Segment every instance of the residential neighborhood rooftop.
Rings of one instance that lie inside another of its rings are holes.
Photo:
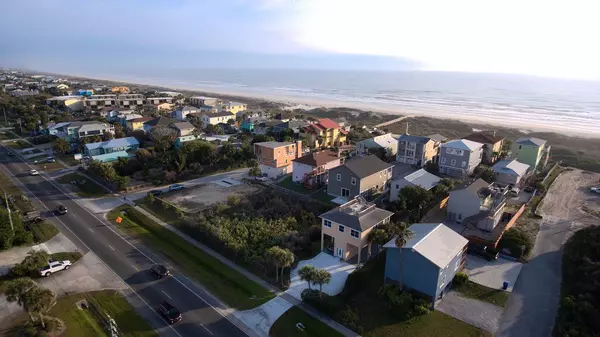
[[[100,148],[110,148],[123,147],[135,145],[139,145],[139,143],[135,137],[127,137],[125,138],[120,138],[102,142],[90,143],[85,145],[88,151]]]
[[[328,163],[336,160],[340,160],[340,156],[337,153],[330,150],[324,150],[322,151],[314,152],[293,160],[295,162],[311,166],[316,167],[322,166]]]
[[[195,128],[194,125],[189,122],[185,121],[187,122],[180,122],[171,124],[171,126],[177,129],[182,130],[187,129],[191,129]]]
[[[286,146],[293,145],[296,143],[290,142],[283,142],[269,141],[267,142],[263,142],[255,143],[255,145],[258,145],[262,147],[272,148],[276,148]]]
[[[521,176],[525,175],[530,166],[526,164],[520,162],[515,159],[511,160],[502,160],[496,163],[492,168],[494,171],[499,172],[507,173],[513,175],[517,175]]]
[[[440,268],[445,268],[453,259],[456,255],[462,252],[468,240],[448,227],[441,223],[416,223],[408,227],[413,235],[402,248],[405,249],[410,249],[418,253]],[[387,248],[397,248],[394,238],[383,246]]]
[[[221,111],[219,112],[218,112],[206,114],[209,118],[218,117],[225,117],[229,116],[233,117],[234,115],[233,113],[226,111]]]
[[[427,137],[433,140],[441,143],[447,140],[447,137],[444,136],[440,134],[434,134],[432,135],[427,136]]]
[[[475,132],[463,138],[465,139],[480,143],[483,143],[494,144],[504,139],[504,137],[497,135],[494,134],[496,133],[482,132]]]
[[[455,139],[457,140],[452,140],[445,143],[440,146],[469,151],[472,151],[482,147],[483,145],[482,143],[476,142],[470,140],[464,139]]]
[[[524,137],[516,140],[516,142],[517,144],[526,145],[543,146],[546,142],[546,140],[541,139],[533,137]]]
[[[405,134],[402,135],[401,134],[398,140],[399,141],[401,141],[413,143],[424,144],[428,142],[431,138],[426,136],[417,136]]]
[[[345,165],[349,170],[355,174],[360,178],[366,177],[394,166],[393,164],[387,163],[383,161],[373,154],[368,156],[360,157],[351,159],[347,161]]]
[[[158,117],[144,123],[145,125],[154,126],[167,126],[178,121],[175,120],[170,118],[164,117],[160,116],[162,117]]]
[[[362,197],[358,197],[338,207],[320,215],[321,218],[335,222],[359,231],[367,230],[380,223],[395,214],[391,212],[377,207],[374,203],[370,203],[366,201]]]
[[[428,172],[424,169],[420,169],[402,178],[409,182],[426,190],[429,190],[436,186],[441,179],[437,176]]]

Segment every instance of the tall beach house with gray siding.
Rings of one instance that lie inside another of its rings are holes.
[[[463,139],[458,139],[444,143],[440,146],[439,173],[458,178],[464,178],[473,173],[474,169],[481,163],[483,154],[483,145],[485,144]]]

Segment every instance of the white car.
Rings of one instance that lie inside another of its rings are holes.
[[[256,176],[255,179],[259,181],[264,182],[268,180],[268,177],[266,176]]]
[[[62,261],[57,261],[51,262],[46,266],[40,269],[39,271],[41,276],[45,277],[48,276],[53,273],[56,272],[63,270],[67,270],[72,264],[70,260],[64,260]]]
[[[590,188],[590,190],[591,192],[600,194],[600,187],[594,187]]]
[[[29,174],[32,176],[38,176],[39,174],[39,172],[37,170],[33,169],[29,171]]]

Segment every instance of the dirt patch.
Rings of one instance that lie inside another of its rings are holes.
[[[230,196],[237,196],[241,197],[258,191],[261,188],[243,183],[226,187],[213,183],[198,185],[178,192],[165,198],[169,202],[175,204],[182,208],[187,212],[198,212],[215,204],[227,201]]]

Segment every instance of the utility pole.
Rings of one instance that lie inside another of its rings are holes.
[[[14,235],[14,228],[13,224],[11,211],[8,197],[6,193],[7,192],[4,192],[5,200],[8,213],[9,217],[10,227],[11,225],[11,230],[13,233]]]

